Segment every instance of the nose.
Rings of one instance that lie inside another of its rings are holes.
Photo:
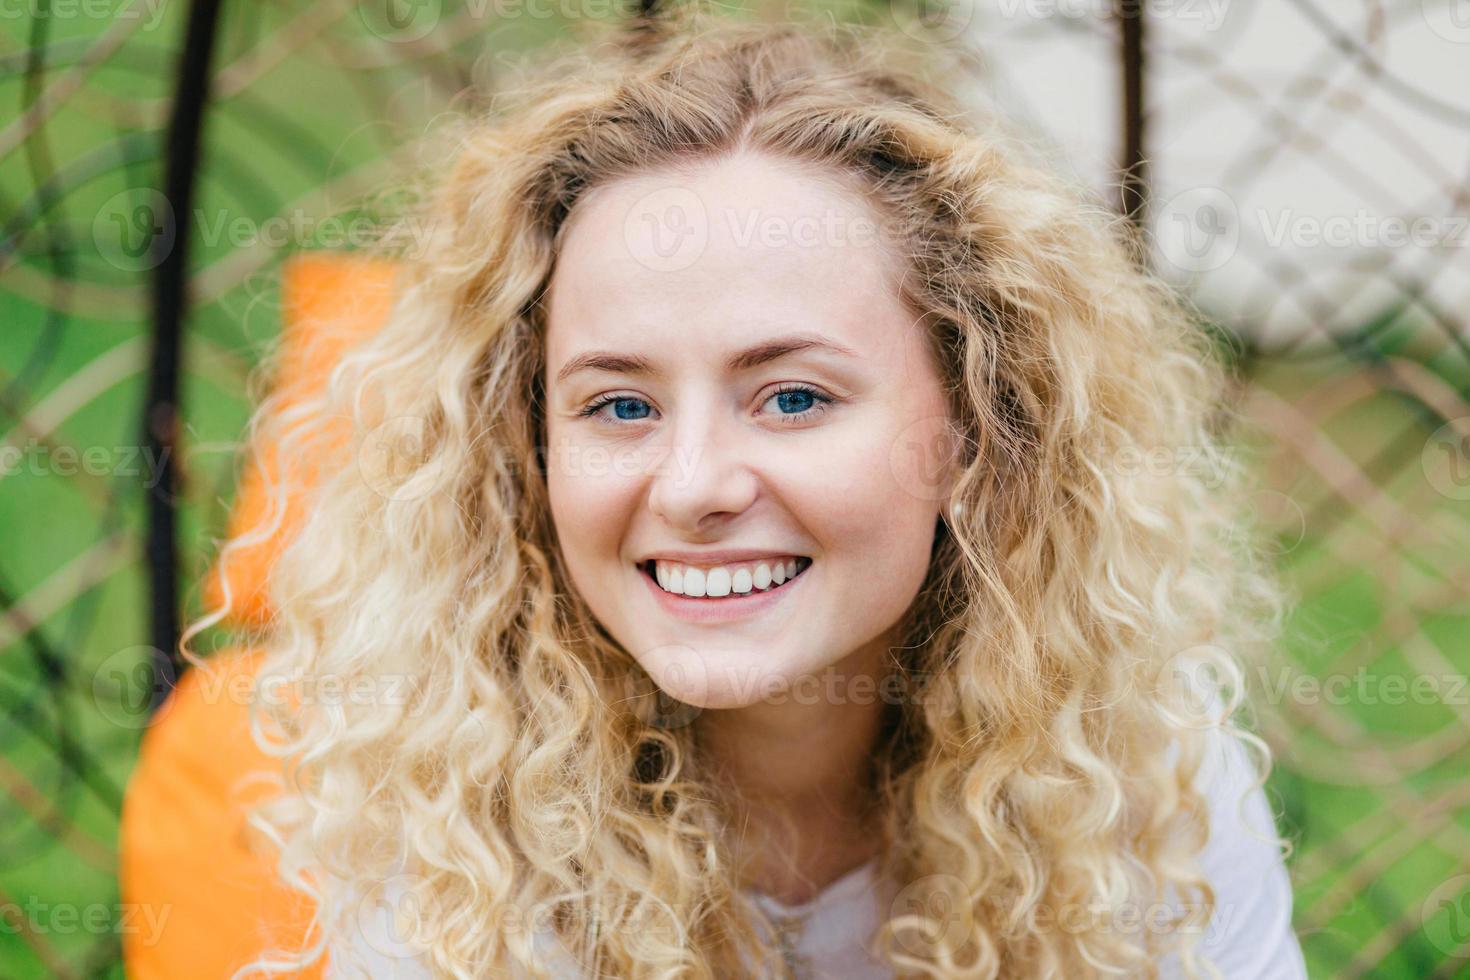
[[[674,424],[667,455],[653,476],[648,495],[648,508],[674,530],[690,538],[716,531],[749,509],[758,495],[759,479],[750,462],[751,447],[736,426],[712,411],[686,412]]]

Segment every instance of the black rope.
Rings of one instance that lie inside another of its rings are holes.
[[[183,321],[187,313],[189,234],[204,112],[208,99],[212,57],[221,0],[194,0],[190,7],[183,48],[178,62],[176,95],[164,144],[165,196],[173,214],[155,215],[153,248],[160,257],[154,279],[154,320],[148,389],[143,416],[143,443],[160,463],[159,477],[146,496],[147,536],[145,544],[150,586],[152,643],[157,661],[157,676],[175,678],[184,665],[177,651],[180,633],[176,514],[179,485],[176,452],[180,413],[179,386]],[[168,687],[161,685],[152,707],[156,708],[166,695]]]
[[[1141,230],[1147,218],[1148,190],[1148,177],[1145,153],[1145,32],[1144,5],[1142,0],[1120,0],[1118,7],[1121,33],[1120,54],[1123,86],[1122,99],[1124,139],[1119,208]]]

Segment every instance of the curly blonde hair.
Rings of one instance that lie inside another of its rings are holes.
[[[1144,270],[1138,235],[1080,188],[1045,168],[1023,139],[924,80],[935,58],[872,28],[779,26],[709,17],[696,5],[576,49],[448,132],[453,166],[393,224],[381,247],[403,264],[389,322],[336,367],[321,398],[282,409],[277,392],[253,416],[251,439],[319,470],[307,519],[274,566],[262,676],[289,685],[407,678],[405,697],[256,706],[256,740],[289,763],[289,792],[254,815],[278,847],[281,879],[318,902],[312,944],[298,955],[263,955],[252,970],[277,973],[313,962],[356,926],[352,897],[397,873],[409,884],[434,973],[462,978],[542,969],[526,916],[532,911],[595,976],[720,978],[786,970],[759,938],[763,912],[739,889],[726,845],[727,816],[692,744],[697,726],[672,723],[652,681],[593,618],[562,567],[548,505],[541,410],[545,293],[567,215],[589,187],[747,148],[857,176],[902,243],[904,300],[923,317],[965,452],[962,472],[937,533],[930,572],[907,618],[899,668],[910,684],[882,738],[874,789],[887,835],[881,870],[893,882],[924,883],[923,899],[894,904],[875,944],[897,975],[952,978],[1156,974],[1155,961],[1176,944],[1190,975],[1218,975],[1191,946],[1214,910],[1214,893],[1194,862],[1209,833],[1209,813],[1194,783],[1212,729],[1255,746],[1262,786],[1271,753],[1243,724],[1245,666],[1277,631],[1284,603],[1248,525],[1242,467],[1224,444],[1229,381],[1191,310]],[[1047,923],[1057,909],[1162,897],[1170,887],[1193,911],[1139,943],[1105,923],[1061,929]],[[348,417],[357,436],[414,419],[414,452],[364,465],[328,431],[331,417]],[[274,532],[288,487],[277,485],[273,521],[225,546],[223,557]]]

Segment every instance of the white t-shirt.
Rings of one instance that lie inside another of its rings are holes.
[[[1209,801],[1212,833],[1200,858],[1203,873],[1216,891],[1216,911],[1196,946],[1230,980],[1307,980],[1301,948],[1291,927],[1292,895],[1289,877],[1276,846],[1259,838],[1276,834],[1266,795],[1258,788],[1240,801],[1254,780],[1238,741],[1217,736],[1195,780]],[[800,905],[785,905],[769,896],[753,893],[754,899],[779,921],[797,918],[802,923],[787,934],[799,964],[799,975],[810,980],[892,980],[892,973],[866,955],[863,945],[887,916],[900,891],[893,883],[878,880],[876,860],[843,875],[813,899]],[[372,980],[430,980],[431,972],[406,944],[393,942],[388,904],[360,915],[362,930],[355,934],[349,955],[359,963],[329,963],[327,980],[368,977]],[[559,980],[583,980],[583,975],[552,935],[537,938],[547,955],[546,963]],[[1159,965],[1162,980],[1184,977],[1177,954],[1169,954]],[[1171,890],[1171,908],[1182,912]]]

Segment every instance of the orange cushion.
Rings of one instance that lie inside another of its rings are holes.
[[[287,262],[282,271],[283,322],[279,368],[273,383],[282,394],[282,409],[322,392],[330,371],[345,351],[381,327],[391,309],[396,262],[358,255],[320,252],[299,254]],[[206,600],[211,608],[222,605],[225,581],[229,584],[234,605],[229,616],[240,624],[263,625],[271,616],[266,589],[269,570],[280,549],[299,526],[303,514],[300,491],[286,494],[282,522],[272,536],[229,555],[225,564],[217,566],[206,584]],[[282,474],[282,462],[273,446],[254,446],[255,453],[244,471],[228,526],[228,537],[234,538],[265,522],[270,515],[266,475],[278,480]],[[296,458],[287,461],[287,474],[296,486],[313,481],[314,474],[308,461]],[[327,430],[337,439],[346,440],[348,431],[345,418]]]
[[[276,882],[273,854],[250,849],[257,834],[244,822],[247,807],[280,790],[267,778],[282,773],[282,763],[257,749],[249,730],[250,681],[261,662],[259,651],[237,650],[212,655],[204,666],[187,670],[146,731],[126,793],[120,828],[119,880],[123,899],[138,911],[135,930],[122,934],[126,975],[145,980],[228,978],[235,969],[269,949],[300,949],[313,910],[309,900]],[[379,328],[389,314],[397,265],[392,261],[350,254],[302,253],[283,266],[281,358],[274,383],[283,394],[283,407],[320,392],[343,352]],[[314,479],[312,468],[299,458],[284,462],[297,491],[287,496],[282,524],[270,538],[237,552],[206,581],[206,597],[212,609],[222,604],[224,583],[229,582],[234,604],[230,614],[234,622],[259,626],[271,618],[266,586],[271,564],[302,519],[301,485]],[[232,538],[257,526],[269,513],[265,474],[280,478],[283,462],[272,446],[256,446],[244,473],[228,528]],[[324,958],[299,976],[321,977]],[[348,438],[345,418],[336,438]]]
[[[125,797],[120,830],[119,880],[122,898],[133,909],[134,929],[121,934],[127,976],[136,980],[187,980],[230,977],[234,970],[270,949],[300,950],[312,912],[311,901],[275,881],[274,855],[251,850],[250,840],[258,835],[245,823],[245,808],[280,790],[264,777],[281,771],[281,763],[260,751],[250,736],[248,717],[249,683],[260,663],[257,651],[228,651],[212,655],[204,665],[186,671],[145,734]],[[325,957],[297,976],[320,978]]]

